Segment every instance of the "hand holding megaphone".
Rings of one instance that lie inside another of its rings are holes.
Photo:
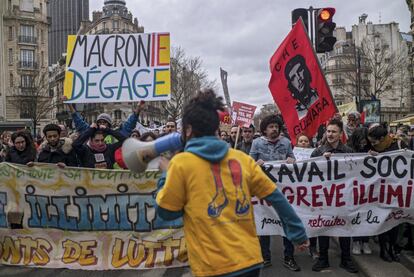
[[[148,142],[144,142],[131,138],[127,139],[123,144],[122,149],[122,153],[123,159],[127,167],[132,171],[138,173],[144,172],[147,168],[149,162],[160,155],[162,153],[169,151],[175,151],[179,150],[183,148],[183,144],[179,133],[173,133],[162,137],[154,141]]]

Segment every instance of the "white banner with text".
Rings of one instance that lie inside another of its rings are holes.
[[[325,157],[314,158],[291,164],[272,162],[265,164],[266,172],[276,181],[278,186],[303,222],[309,237],[322,236],[368,236],[382,233],[404,222],[414,223],[413,194],[414,164],[414,152],[405,150],[384,153],[377,156],[363,154],[343,154],[333,155],[328,161]],[[256,222],[257,234],[262,235],[284,235],[281,221],[271,205],[264,200],[252,199]]]

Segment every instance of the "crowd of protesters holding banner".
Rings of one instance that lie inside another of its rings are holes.
[[[225,130],[218,130],[215,125],[210,128],[205,118],[200,118],[200,112],[215,122],[214,110],[224,108],[218,98],[211,92],[199,95],[197,100],[190,102],[183,119],[188,126],[192,126],[185,149],[212,163],[224,159],[226,155],[233,155],[245,165],[253,168],[245,154],[250,155],[257,166],[262,166],[264,162],[281,160],[290,163],[296,162],[292,147],[315,148],[311,157],[323,156],[328,159],[334,153],[367,153],[371,155],[401,149],[414,149],[414,128],[409,126],[400,126],[395,133],[391,133],[386,126],[378,124],[361,124],[359,112],[350,112],[344,125],[340,116],[336,116],[320,129],[322,135],[317,139],[310,138],[303,134],[298,135],[295,141],[291,141],[285,127],[282,115],[278,114],[265,117],[258,126],[251,125],[247,127],[232,126],[229,133]],[[177,131],[177,123],[173,120],[168,121],[160,134],[153,132],[140,133],[136,127],[143,104],[139,104],[133,111],[126,121],[117,128],[114,128],[111,116],[105,113],[98,115],[96,122],[87,123],[74,108],[70,106],[75,127],[69,135],[65,125],[47,124],[43,129],[41,138],[34,139],[29,131],[23,130],[12,132],[6,131],[1,134],[0,155],[0,162],[7,162],[30,166],[36,162],[54,164],[59,168],[70,167],[100,168],[107,169],[128,169],[123,162],[121,146],[125,139],[130,137],[143,141],[152,141],[161,136]],[[413,239],[414,228],[408,224],[403,224],[375,237],[340,237],[341,261],[340,266],[349,272],[356,273],[358,270],[350,255],[372,254],[368,241],[373,240],[379,244],[381,259],[387,262],[399,261],[399,254],[402,249],[413,250]],[[310,238],[309,252],[314,260],[313,271],[320,271],[330,266],[328,255],[330,237]],[[303,227],[295,225],[296,234],[289,234],[290,239],[283,237],[284,253],[283,265],[293,271],[301,270],[294,257],[294,243],[303,245],[307,237],[299,230]],[[249,257],[254,263],[245,262],[251,275],[237,274],[233,276],[255,276],[263,261],[263,266],[271,266],[270,236],[259,236],[261,257]],[[161,210],[167,218],[186,215],[182,210],[183,203],[178,203],[179,199],[171,199],[164,191],[159,197],[161,207],[180,207],[178,211]],[[197,264],[199,272],[203,272],[202,263],[199,259],[196,245],[191,241],[187,243],[190,250],[190,262]],[[274,188],[269,184],[265,191],[256,191],[259,195],[274,203],[278,202],[279,208],[287,203],[280,204],[280,192],[269,196],[268,192]],[[184,173],[161,180],[167,189],[174,189],[173,180]],[[247,241],[239,242],[257,250],[259,246],[249,237]],[[199,227],[192,225],[185,226],[186,232],[199,232]],[[195,156],[189,155],[188,159],[194,159],[193,167],[199,162]],[[244,273],[245,268],[234,267],[236,272]],[[240,152],[228,151],[232,148],[240,150]],[[229,243],[227,251],[233,251]],[[221,271],[213,271],[214,274],[221,274]],[[228,267],[232,268],[232,262],[228,262]],[[210,154],[217,154],[220,158],[214,157]],[[253,228],[249,225],[239,228]],[[219,207],[214,212],[221,212]],[[195,167],[193,174],[198,172]],[[168,167],[164,164],[162,170]]]

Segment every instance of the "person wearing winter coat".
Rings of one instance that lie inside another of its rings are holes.
[[[72,140],[66,137],[61,138],[61,126],[54,124],[49,124],[44,127],[43,132],[46,140],[40,145],[39,150],[37,161],[43,163],[47,163],[56,164],[62,168],[66,166],[78,167],[78,162],[77,157],[72,145]]]
[[[36,158],[36,151],[32,138],[31,140],[30,134],[25,131],[18,131],[12,134],[11,138],[13,145],[9,150],[6,156],[5,161],[7,162],[19,164],[24,165],[32,165]]]
[[[120,132],[107,128],[103,125],[98,126],[97,124],[93,123],[86,131],[82,132],[78,138],[74,141],[73,146],[78,156],[80,163],[81,167],[91,168],[112,169],[114,165],[115,161],[114,154],[117,149],[122,146],[123,141],[127,138],[120,133]],[[112,144],[108,144],[105,142],[105,138],[108,134],[114,137],[118,140],[117,142]]]

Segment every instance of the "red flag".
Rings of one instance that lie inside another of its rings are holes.
[[[304,27],[303,23],[300,19],[295,25],[274,54],[270,60],[271,78],[269,84],[269,88],[272,94],[274,100],[281,112],[292,141],[295,141],[297,135],[303,133],[310,137],[315,135],[320,125],[330,119],[337,111],[336,106],[319,64],[316,56]]]
[[[363,111],[360,113],[361,117],[360,120],[361,124],[364,124],[365,122],[365,111]]]
[[[231,118],[229,112],[225,111],[218,111],[219,119],[221,123],[226,124],[231,124]]]

